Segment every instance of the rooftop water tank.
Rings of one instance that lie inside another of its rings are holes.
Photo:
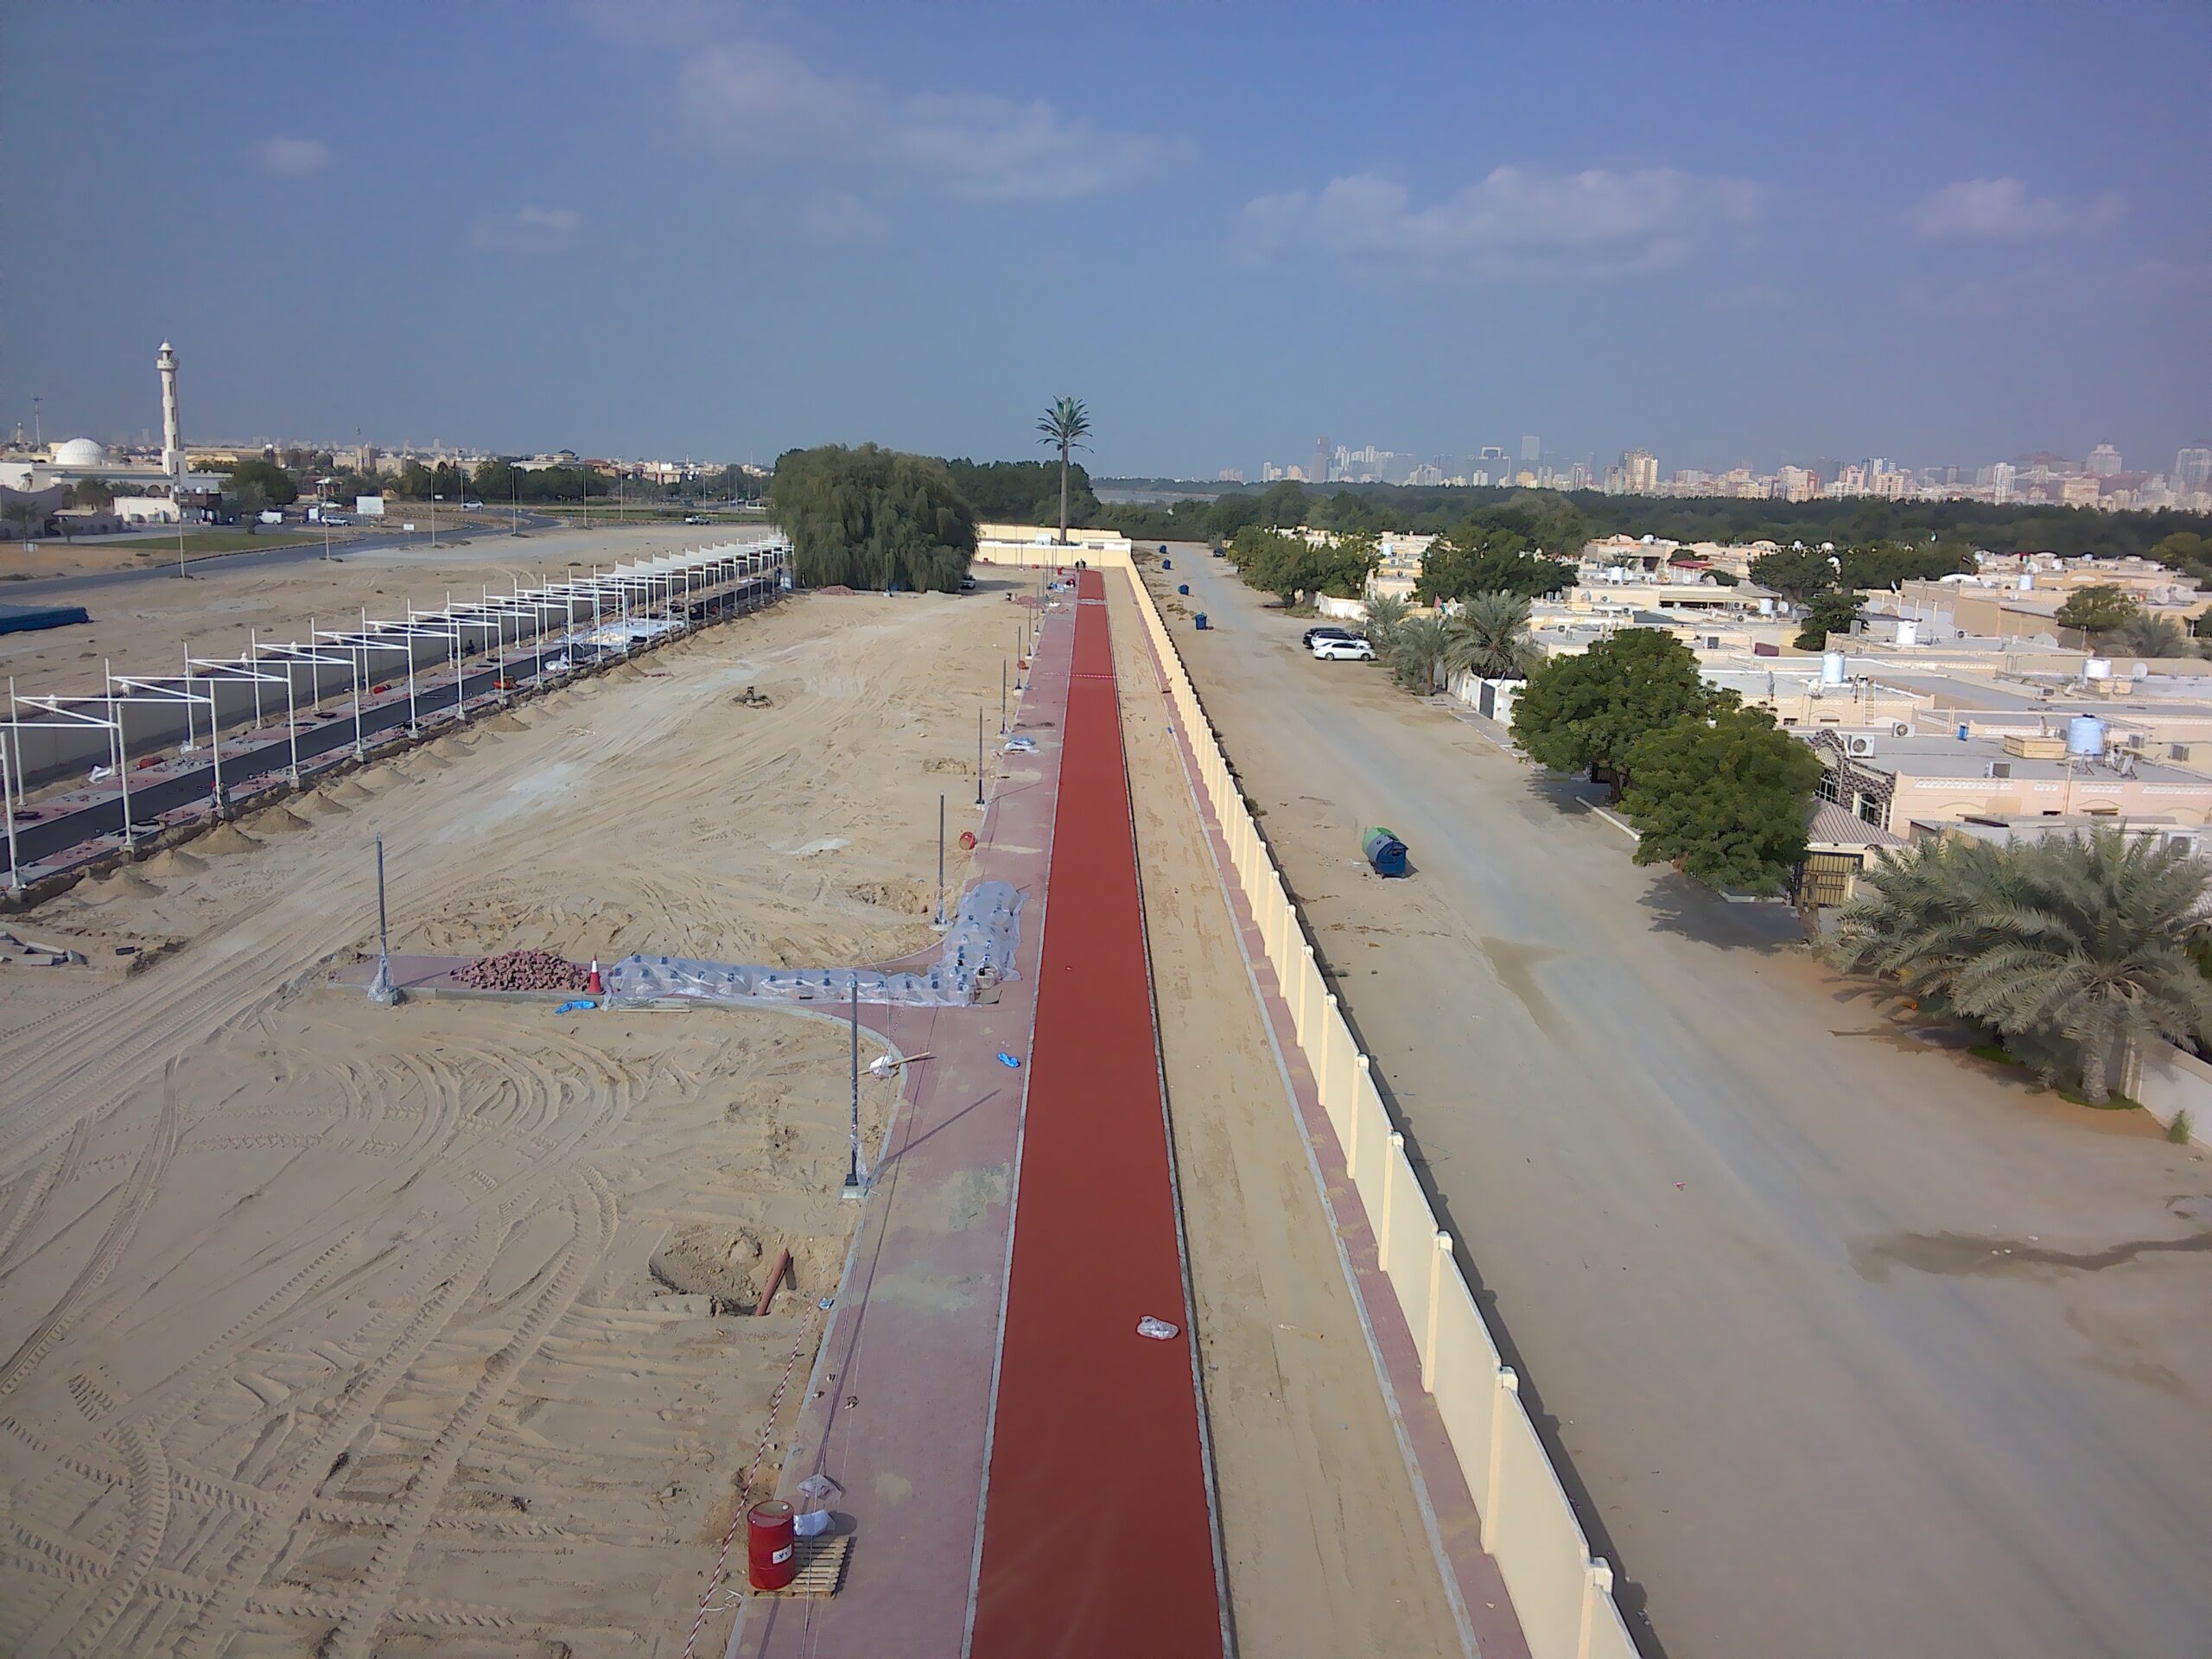
[[[1910,619],[1900,619],[1897,626],[1896,644],[1901,647],[1916,645],[1917,642],[1917,620]]]
[[[1847,661],[1845,653],[1837,650],[1822,652],[1821,684],[1827,687],[1840,687],[1847,682]]]
[[[2100,757],[2104,753],[2106,722],[2098,717],[2077,715],[2069,720],[2067,735],[2067,750],[2070,756]]]
[[[2085,679],[2091,681],[2100,681],[2109,680],[2112,677],[2112,664],[2108,659],[2091,658],[2084,662],[2083,673]]]

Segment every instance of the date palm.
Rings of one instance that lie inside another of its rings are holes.
[[[1427,696],[1434,693],[1440,676],[1446,671],[1451,637],[1444,619],[1425,613],[1402,622],[1395,630],[1386,659],[1400,684],[1415,695]]]
[[[1059,545],[1067,545],[1069,473],[1072,449],[1089,447],[1080,442],[1091,430],[1086,405],[1076,398],[1063,397],[1055,399],[1037,423],[1040,443],[1058,448],[1060,473]]]
[[[2196,963],[2212,866],[2173,847],[2101,828],[2087,837],[2051,838],[2024,846],[1936,845],[1885,860],[1865,878],[1872,892],[1844,913],[1841,952],[1847,963],[1893,972],[1934,1007],[1984,1022],[2007,1037],[2059,1042],[2074,1054],[2084,1097],[2100,1103],[2109,1098],[2112,1066],[2158,1037],[2179,1041],[2212,1037],[2212,987]]]
[[[1503,591],[1476,594],[1465,601],[1447,623],[1446,669],[1453,672],[1465,671],[1481,679],[1525,679],[1541,658],[1529,635],[1530,601],[1522,596]]]
[[[1410,607],[1404,597],[1395,594],[1377,594],[1367,600],[1363,632],[1378,656],[1388,658],[1400,630],[1409,618]]]

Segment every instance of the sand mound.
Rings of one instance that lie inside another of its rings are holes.
[[[416,751],[397,769],[403,772],[440,771],[448,769],[454,763],[428,747]]]
[[[122,892],[128,892],[143,894],[158,894],[162,891],[133,865],[124,865],[99,880],[98,886],[104,894]]]
[[[358,804],[375,799],[373,792],[349,778],[322,792],[323,798],[331,801],[349,805]]]
[[[285,805],[280,804],[257,816],[253,821],[256,829],[264,833],[288,833],[311,828],[309,821],[300,817]]]
[[[205,870],[208,868],[205,861],[181,849],[170,848],[147,861],[145,870],[156,876],[185,875]]]
[[[480,723],[480,729],[497,733],[512,732],[526,729],[525,723],[511,714],[503,714]]]
[[[760,1278],[772,1260],[765,1256],[763,1240],[748,1228],[690,1227],[678,1231],[652,1256],[648,1268],[654,1279],[681,1294],[706,1294],[749,1313],[757,1301]]]
[[[306,797],[301,803],[299,810],[302,814],[312,819],[321,819],[350,815],[351,809],[342,803],[322,792],[317,792]]]
[[[251,851],[260,845],[259,842],[242,831],[233,823],[225,823],[196,841],[194,845],[201,853],[227,855]]]

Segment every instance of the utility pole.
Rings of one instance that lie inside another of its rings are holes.
[[[983,776],[984,755],[984,710],[979,706],[977,728],[977,778],[976,805],[980,809],[985,805]]]
[[[945,925],[944,896],[944,864],[945,843],[946,796],[941,791],[939,804],[937,876],[937,902],[933,925],[941,928]],[[13,828],[11,818],[10,827],[11,836]]]

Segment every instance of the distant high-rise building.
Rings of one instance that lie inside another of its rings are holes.
[[[1224,467],[1217,472],[1217,481],[1242,485],[1246,482],[1245,474],[1242,469],[1232,467]]]
[[[2124,470],[2121,454],[2109,442],[2099,444],[2090,451],[2086,462],[2087,470],[2091,475],[2101,478],[2115,475]]]
[[[1540,437],[1533,435],[1524,435],[1520,441],[1520,459],[1525,464],[1534,464],[1541,459],[1541,448]]]
[[[1639,448],[1623,453],[1620,462],[1624,488],[1629,493],[1649,494],[1656,493],[1659,480],[1656,455],[1648,450]]]
[[[2171,483],[2175,492],[2184,494],[2212,490],[2212,447],[2190,447],[2177,451]]]
[[[1481,447],[1476,460],[1485,462],[1503,461],[1508,458],[1502,446],[1491,445]]]
[[[1318,436],[1314,442],[1312,467],[1306,475],[1315,481],[1326,481],[1332,475],[1330,468],[1332,456],[1332,447],[1327,435]]]

